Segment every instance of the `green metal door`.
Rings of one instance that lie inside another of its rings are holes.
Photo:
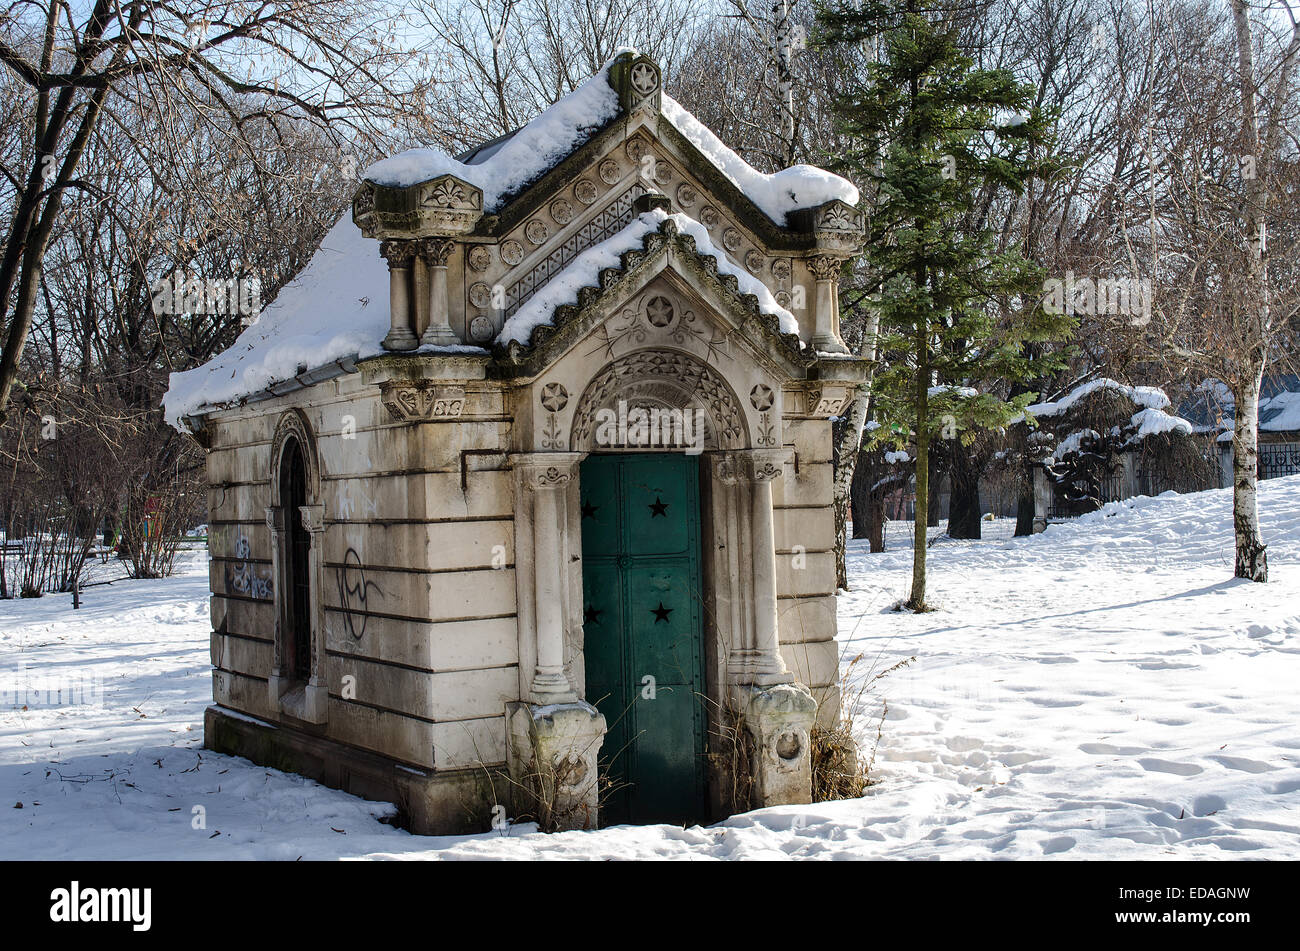
[[[596,454],[583,461],[581,472],[586,696],[605,716],[609,731],[601,749],[602,770],[611,783],[602,787],[602,823],[696,822],[705,818],[705,715],[701,623],[698,458],[679,454]]]

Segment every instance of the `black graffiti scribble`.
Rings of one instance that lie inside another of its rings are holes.
[[[366,579],[359,554],[350,546],[345,555],[344,564],[336,568],[340,604],[349,633],[358,641],[364,636],[368,616],[366,612],[368,598],[372,590],[382,598],[384,594],[377,584]],[[354,614],[359,614],[361,619],[359,632],[354,621]],[[349,572],[355,572],[355,582],[351,584],[353,577]]]

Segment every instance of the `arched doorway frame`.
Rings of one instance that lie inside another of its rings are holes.
[[[328,694],[325,677],[324,614],[323,599],[324,529],[319,454],[309,421],[302,412],[296,409],[285,412],[279,419],[272,442],[269,471],[271,505],[266,509],[266,520],[271,536],[273,597],[275,609],[272,668],[268,681],[269,698],[273,708],[290,718],[318,725],[327,720]],[[294,563],[293,538],[298,526],[311,538],[305,555],[309,594],[306,605],[309,628],[308,671],[297,670],[292,662],[295,626],[293,594]],[[302,460],[305,504],[296,505],[296,513],[285,491],[285,470],[295,446]]]

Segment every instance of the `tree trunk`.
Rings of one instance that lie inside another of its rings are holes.
[[[833,490],[833,508],[836,536],[836,569],[838,590],[849,590],[846,555],[847,545],[847,519],[851,489],[859,453],[862,433],[869,407],[869,394],[866,386],[861,386],[853,397],[837,448]]]
[[[1036,513],[1036,505],[1033,470],[1029,469],[1021,476],[1017,505],[1017,522],[1015,532],[1015,537],[1022,537],[1031,536],[1034,532]]]
[[[863,457],[869,455],[860,451],[858,457],[850,487],[850,507],[852,518],[852,538],[857,539],[870,537],[873,515],[871,507],[873,493],[871,489],[876,477],[876,467]]]
[[[906,606],[917,612],[926,611],[926,567],[930,482],[930,438],[928,412],[928,389],[930,382],[929,331],[927,314],[918,314],[916,319],[915,340],[917,362],[916,379],[915,434],[916,432],[914,547],[912,589]],[[920,273],[917,280],[917,286],[925,287],[924,273]]]
[[[948,534],[950,538],[967,539],[981,539],[981,503],[979,489],[980,466],[959,443],[951,454],[949,511],[948,516]]]
[[[927,467],[927,484],[926,525],[931,528],[937,528],[940,520],[940,514],[939,495],[942,483],[937,453],[931,453]]]
[[[1265,547],[1259,525],[1257,502],[1258,457],[1257,443],[1258,429],[1257,419],[1263,366],[1245,382],[1240,392],[1235,393],[1235,427],[1232,442],[1233,466],[1233,512],[1235,543],[1235,577],[1267,583],[1268,577]]]

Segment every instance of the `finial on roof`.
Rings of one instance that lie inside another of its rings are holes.
[[[620,109],[627,113],[639,108],[645,108],[658,112],[661,108],[662,76],[658,65],[649,57],[634,50],[628,49],[620,52],[609,68],[609,83],[618,92]]]

